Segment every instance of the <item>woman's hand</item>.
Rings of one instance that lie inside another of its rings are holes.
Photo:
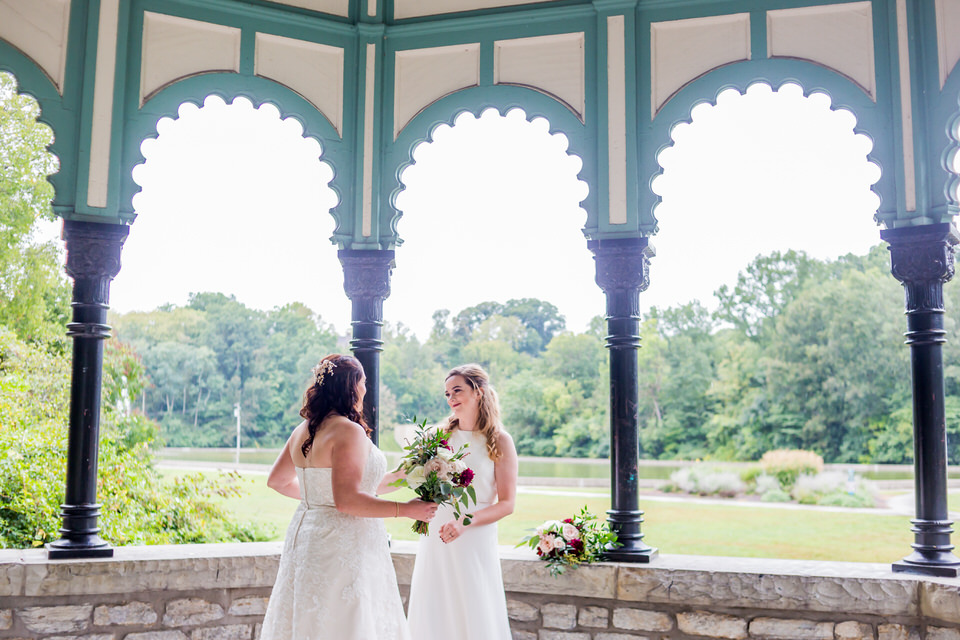
[[[438,507],[436,503],[423,501],[418,498],[414,498],[401,506],[401,515],[414,520],[418,520],[424,522],[430,522],[434,517]]]
[[[465,526],[457,520],[453,520],[448,522],[442,526],[439,533],[441,540],[445,543],[449,543],[459,538],[463,533]]]

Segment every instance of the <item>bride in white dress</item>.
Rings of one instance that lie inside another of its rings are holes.
[[[300,415],[306,419],[295,428],[270,472],[267,485],[284,495],[301,500],[287,531],[278,574],[263,623],[260,640],[409,640],[410,636],[403,610],[382,517],[403,517],[430,522],[437,506],[417,499],[402,503],[375,498],[399,474],[386,474],[386,460],[382,452],[369,440],[362,416],[365,379],[361,364],[352,356],[329,355],[314,370],[314,380],[305,395]]]
[[[469,444],[464,462],[476,473],[473,482],[477,495],[477,503],[466,510],[474,516],[469,526],[456,519],[450,506],[442,505],[430,527],[430,535],[421,537],[412,576],[408,615],[412,636],[417,640],[511,640],[498,549],[496,522],[514,511],[518,467],[518,461],[513,439],[502,429],[498,400],[487,374],[479,365],[471,364],[455,368],[449,372],[445,382],[445,394],[452,414],[441,428],[451,433],[448,440],[454,451],[464,444]]]

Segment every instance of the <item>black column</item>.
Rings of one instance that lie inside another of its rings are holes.
[[[67,335],[73,338],[73,348],[66,489],[62,513],[61,539],[46,545],[50,559],[104,557],[113,556],[113,549],[99,537],[98,519],[100,514],[96,498],[103,351],[103,340],[110,336],[110,328],[106,323],[110,283],[120,270],[120,253],[129,230],[127,226],[71,221],[64,221],[63,234],[67,249],[66,271],[73,280],[72,322],[67,325]]]
[[[610,414],[612,507],[608,512],[608,520],[623,546],[607,552],[604,558],[615,561],[647,563],[657,556],[657,550],[644,543],[641,528],[643,512],[639,510],[638,479],[639,448],[638,385],[638,350],[640,346],[639,293],[648,287],[649,258],[656,254],[646,238],[588,241],[588,247],[595,255],[597,283],[606,295],[606,316],[608,331],[606,346],[610,351]]]
[[[373,430],[371,438],[375,444],[379,444],[379,361],[382,348],[383,302],[390,294],[390,276],[395,265],[395,252],[391,250],[340,250],[338,256],[344,269],[344,289],[352,304],[352,320],[353,336],[350,349],[363,366],[366,377],[366,394],[364,400],[364,412],[369,427]]]
[[[952,577],[960,576],[960,559],[952,553],[950,535],[953,531],[947,504],[947,454],[942,346],[946,341],[944,326],[943,284],[951,279],[954,273],[954,247],[960,239],[954,226],[947,223],[882,231],[881,236],[889,245],[892,275],[904,285],[907,321],[906,344],[910,346],[913,402],[916,518],[912,521],[915,538],[914,552],[892,566],[893,571]]]

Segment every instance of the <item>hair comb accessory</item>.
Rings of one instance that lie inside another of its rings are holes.
[[[321,362],[313,368],[313,373],[315,377],[315,383],[317,386],[321,386],[326,375],[331,374],[336,365],[332,360],[326,360]]]

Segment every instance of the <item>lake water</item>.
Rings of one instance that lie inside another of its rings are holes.
[[[609,459],[534,458],[521,456],[519,464],[520,477],[529,478],[576,478],[602,480],[610,480]],[[188,448],[168,448],[160,452],[160,458],[168,461],[233,463],[236,457],[236,449]],[[824,466],[828,469],[846,472],[853,468],[858,475],[872,480],[910,480],[913,476],[912,465],[854,465],[838,464]],[[667,480],[674,471],[695,464],[714,464],[675,461],[641,460],[638,470],[638,477],[642,480]],[[244,464],[272,465],[280,449],[241,449],[239,461]],[[745,467],[756,463],[715,463],[721,466],[735,469]],[[400,454],[396,451],[385,451],[391,464],[395,464]],[[950,467],[948,477],[960,479],[960,467]]]

